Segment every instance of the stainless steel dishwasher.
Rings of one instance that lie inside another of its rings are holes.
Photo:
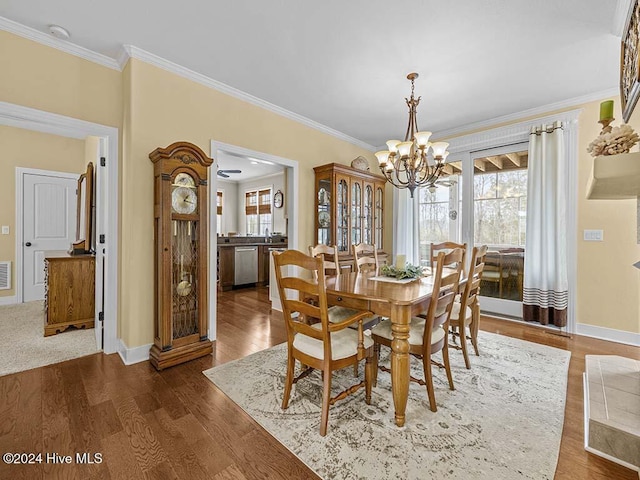
[[[258,281],[258,246],[239,246],[235,248],[235,264],[234,285],[241,285],[255,283]]]

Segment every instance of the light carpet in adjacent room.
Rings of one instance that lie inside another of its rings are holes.
[[[68,360],[99,352],[96,346],[95,333],[93,329],[68,330],[56,335],[44,337],[44,321],[43,300],[18,304],[0,306],[0,375],[5,375]]]
[[[480,331],[481,357],[472,356],[472,370],[465,370],[461,352],[450,351],[456,391],[449,391],[444,370],[434,367],[434,381],[438,412],[429,411],[426,388],[411,382],[407,410],[407,425],[401,429],[395,426],[389,373],[379,372],[377,386],[373,390],[371,405],[365,405],[364,389],[331,407],[327,437],[320,437],[319,430],[322,392],[321,374],[316,372],[294,385],[288,411],[280,409],[286,368],[286,343],[203,372],[215,384],[271,434],[320,476],[326,479],[416,479],[439,478],[480,479],[549,479],[554,477],[562,431],[570,352]],[[353,369],[347,368],[334,373],[332,387],[333,396],[354,382]],[[412,357],[411,374],[422,378],[422,363]],[[388,350],[383,347],[381,363],[389,365]]]

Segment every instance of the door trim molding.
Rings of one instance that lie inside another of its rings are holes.
[[[16,207],[15,230],[15,276],[16,280],[14,288],[15,292],[16,303],[23,303],[24,299],[23,270],[23,253],[24,204],[23,200],[24,196],[24,179],[25,175],[35,175],[78,180],[79,173],[53,171],[20,167],[16,167],[15,203]]]
[[[101,278],[96,278],[96,292],[100,291],[98,287],[104,288],[105,304],[110,307],[104,312],[103,353],[115,353],[118,349],[117,329],[119,308],[118,287],[118,232],[119,214],[118,175],[119,160],[118,156],[119,134],[118,128],[99,124],[6,102],[0,102],[0,125],[10,126],[83,140],[88,136],[96,136],[104,139],[106,146],[105,156],[107,160],[105,167],[97,167],[106,177],[105,204],[98,207],[97,216],[105,216],[105,231],[97,233],[106,235],[107,241],[103,246],[105,250],[105,280],[103,285]],[[96,258],[102,258],[101,251]]]

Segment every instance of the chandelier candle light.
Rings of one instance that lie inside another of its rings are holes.
[[[408,188],[413,199],[414,190],[420,186],[426,186],[431,189],[436,187],[436,182],[442,173],[448,153],[446,149],[450,145],[446,142],[429,142],[432,132],[426,131],[418,131],[416,110],[421,98],[414,99],[414,80],[420,76],[416,73],[410,73],[407,77],[411,82],[411,95],[409,99],[405,98],[409,111],[409,121],[404,141],[394,140],[387,141],[388,150],[380,151],[375,153],[381,170],[388,182],[400,189]],[[431,164],[427,155],[431,147],[433,154],[433,161]]]

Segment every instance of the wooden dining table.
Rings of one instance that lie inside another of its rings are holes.
[[[375,273],[352,273],[326,276],[326,292],[329,306],[336,305],[352,308],[371,311],[376,314],[390,318],[392,325],[391,379],[392,383],[392,393],[395,410],[395,421],[397,426],[403,426],[406,420],[405,415],[409,388],[410,366],[409,345],[408,341],[411,317],[427,310],[433,292],[433,279],[431,275],[405,283],[377,280]],[[453,270],[444,268],[443,277],[454,274]]]

